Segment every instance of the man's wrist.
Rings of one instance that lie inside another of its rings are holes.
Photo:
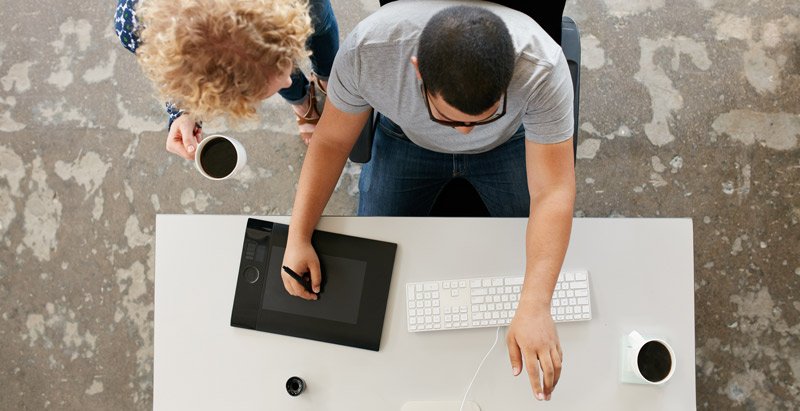
[[[536,313],[543,312],[550,313],[551,303],[551,298],[546,294],[539,292],[525,292],[524,289],[520,296],[520,300],[519,306],[523,308],[523,310]]]

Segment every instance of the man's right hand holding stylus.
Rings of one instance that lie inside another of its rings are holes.
[[[314,293],[320,293],[321,279],[320,263],[317,255],[310,241],[302,240],[295,240],[290,236],[287,244],[282,266],[288,267],[297,273],[302,273],[309,272],[311,277],[311,284],[313,293],[307,291],[301,284],[285,272],[282,272],[282,278],[284,286],[289,294],[309,300],[316,300],[318,297]]]

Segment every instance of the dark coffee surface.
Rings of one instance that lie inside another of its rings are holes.
[[[215,178],[222,178],[228,176],[234,169],[237,163],[237,153],[233,144],[225,138],[216,138],[208,142],[203,148],[200,159],[201,166],[208,175]]]
[[[662,343],[655,341],[651,341],[644,344],[644,346],[640,349],[637,360],[638,366],[641,373],[648,381],[655,382],[659,382],[668,376],[672,366],[672,361],[671,356],[668,350]]]

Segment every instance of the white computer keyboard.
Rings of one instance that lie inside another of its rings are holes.
[[[524,277],[497,276],[466,279],[406,283],[407,321],[408,331],[413,332],[503,326],[511,324],[517,305]],[[591,305],[588,272],[584,271],[561,272],[554,291],[551,304],[551,314],[555,322],[585,321],[591,319]]]

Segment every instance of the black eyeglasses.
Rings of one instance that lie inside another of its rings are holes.
[[[423,81],[421,87],[423,98],[431,120],[439,124],[451,127],[470,127],[488,124],[498,120],[506,114],[507,96],[507,89],[504,93],[504,96],[502,110],[500,113],[496,113],[485,119],[472,122],[465,122],[439,119],[434,116],[431,110],[432,103],[429,102],[428,91]],[[439,111],[437,107],[437,111]]]

